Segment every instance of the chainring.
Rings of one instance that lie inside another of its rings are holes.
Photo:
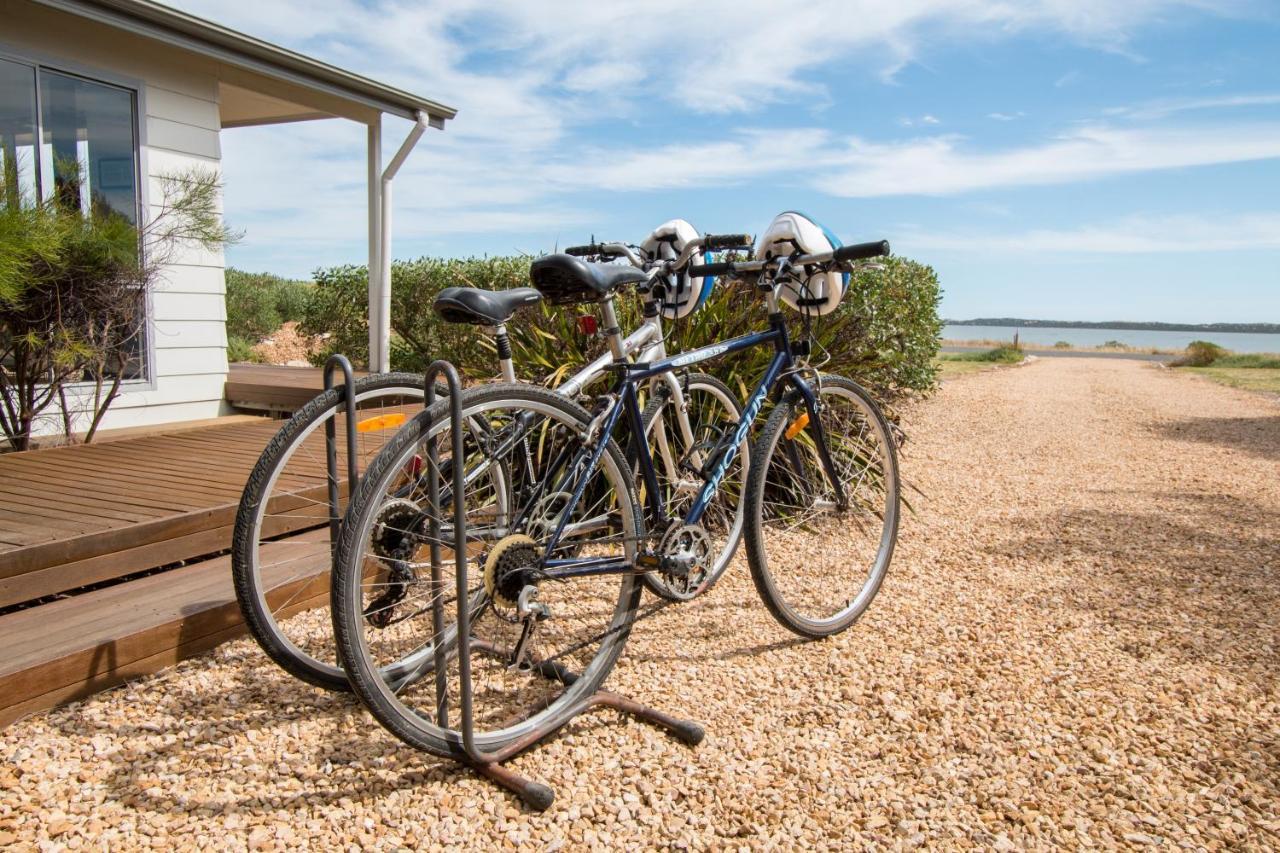
[[[674,601],[686,601],[695,597],[706,588],[712,555],[711,537],[700,524],[686,524],[677,518],[668,528],[658,545],[657,554],[665,565],[654,572],[649,583],[650,588],[661,597]],[[671,563],[682,563],[682,570],[677,570]]]

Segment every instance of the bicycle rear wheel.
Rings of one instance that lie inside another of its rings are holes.
[[[844,377],[824,375],[814,387],[820,404],[818,419],[839,483],[834,485],[823,466],[816,437],[818,424],[810,423],[804,401],[792,393],[774,410],[753,447],[752,466],[748,480],[745,535],[749,564],[757,590],[775,619],[798,635],[813,638],[828,636],[847,629],[863,614],[880,588],[892,558],[899,520],[900,492],[895,443],[889,424],[868,392]]]
[[[741,416],[741,407],[733,393],[722,381],[708,374],[694,373],[679,378],[684,404],[680,409],[669,387],[660,384],[643,412],[644,425],[666,515],[674,522],[683,518],[705,483],[701,473],[726,435],[731,435]],[[699,522],[706,538],[698,541],[708,553],[706,570],[685,578],[671,578],[653,570],[642,576],[646,587],[661,597],[673,600],[686,600],[706,591],[718,581],[736,552],[742,538],[744,514],[743,500],[750,458],[749,441],[745,438],[737,455],[720,481],[720,487]],[[661,537],[666,531],[653,529],[653,536]]]
[[[567,720],[606,677],[624,647],[641,594],[634,571],[554,580],[547,576],[544,559],[590,558],[632,565],[643,525],[621,450],[610,440],[597,467],[580,466],[589,414],[576,404],[544,389],[518,384],[494,384],[471,389],[463,395],[464,507],[469,552],[466,609],[470,619],[474,730],[478,747],[491,753],[529,735],[551,731]],[[379,721],[404,742],[438,755],[457,756],[461,751],[457,578],[453,554],[452,433],[447,400],[411,420],[373,461],[345,518],[336,558],[332,602],[334,632],[354,690]],[[526,669],[512,667],[524,625],[519,616],[519,600],[529,587],[548,615],[536,625]],[[499,464],[513,472],[506,506],[484,482],[484,473]],[[432,585],[429,552],[434,535],[441,548],[441,588]],[[441,497],[438,517],[424,500],[434,477]],[[562,519],[566,530],[562,545],[551,553],[545,551]],[[389,586],[398,589],[392,611],[378,609]],[[441,461],[438,470],[429,463],[431,439],[435,439]],[[391,509],[417,505],[418,514],[399,511],[392,524]],[[447,707],[439,708],[437,688],[442,682]],[[567,496],[580,487],[584,498],[576,505]],[[442,621],[437,633],[433,613],[438,604]],[[445,663],[437,680],[437,650]]]
[[[232,574],[240,610],[251,634],[271,659],[292,675],[316,686],[337,691],[350,690],[345,673],[338,663],[328,615],[314,611],[327,609],[332,557],[325,449],[325,425],[335,425],[341,513],[348,497],[345,400],[341,387],[318,395],[286,422],[265,449],[248,480],[238,510],[232,540]],[[422,409],[423,377],[404,372],[360,377],[355,384],[358,418],[357,470],[363,470],[398,426]]]

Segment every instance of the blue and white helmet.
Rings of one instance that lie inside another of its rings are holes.
[[[714,288],[714,277],[691,278],[683,271],[678,274],[665,277],[661,311],[663,318],[670,320],[681,319],[693,313],[705,303]],[[698,238],[698,232],[687,220],[673,219],[655,228],[643,242],[641,248],[652,257],[663,259],[675,259],[681,254],[689,241]],[[704,254],[701,258],[695,256],[691,263],[708,262],[709,256]]]
[[[808,254],[831,251],[842,246],[840,240],[821,224],[799,212],[787,211],[776,216],[759,240],[755,255],[757,259],[792,254],[797,251]],[[792,309],[812,315],[823,315],[834,311],[838,306],[848,286],[849,274],[840,272],[817,272],[798,282],[789,282],[780,289],[779,296],[782,302]]]

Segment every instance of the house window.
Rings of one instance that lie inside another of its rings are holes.
[[[3,201],[8,206],[37,199],[36,103],[35,68],[8,61],[0,60],[0,175],[3,182]]]
[[[134,100],[132,92],[41,68],[38,73],[41,120],[40,188],[44,198],[56,197],[68,205],[77,206],[84,212],[115,213],[137,223],[137,190]]]
[[[4,183],[0,201],[5,204],[31,204],[38,200],[53,200],[86,215],[123,217],[136,226],[139,220],[139,185],[136,94],[131,90],[87,79],[35,64],[0,58],[0,174]],[[124,334],[125,379],[144,378],[145,334]]]

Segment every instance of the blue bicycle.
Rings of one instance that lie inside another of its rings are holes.
[[[706,511],[724,488],[738,488],[744,511],[747,559],[757,590],[776,619],[803,637],[824,637],[846,629],[860,617],[880,588],[892,557],[900,509],[894,434],[873,398],[855,382],[810,367],[810,341],[793,341],[779,303],[822,314],[842,296],[848,264],[889,253],[884,241],[811,252],[813,239],[802,234],[765,242],[754,260],[692,266],[694,245],[663,267],[645,271],[558,254],[533,262],[532,282],[553,305],[595,304],[613,357],[614,385],[589,411],[563,396],[524,384],[484,384],[461,395],[460,435],[454,435],[446,402],[434,405],[406,424],[370,465],[344,521],[335,563],[332,610],[338,648],[354,689],[378,719],[405,742],[440,755],[458,755],[460,734],[442,713],[465,679],[475,749],[495,754],[534,741],[570,718],[606,679],[637,619],[708,589],[729,528]],[[766,302],[768,328],[647,364],[628,361],[613,304],[617,292],[674,271],[735,277]],[[683,459],[696,488],[688,501],[674,503],[664,494],[645,435],[639,391],[655,378],[755,347],[772,347],[773,355],[737,420],[703,436],[696,466]],[[459,603],[453,581],[430,582],[428,551],[450,544],[457,523],[465,522],[469,587]],[[392,584],[399,590],[394,618],[371,618],[369,607]],[[641,608],[641,576],[659,574],[669,595]],[[466,473],[462,498],[430,502],[428,492],[447,493],[459,462]],[[751,447],[749,471],[742,468],[739,450],[771,400],[772,408]],[[476,658],[457,654],[460,621]],[[630,439],[626,452],[614,437],[625,421]],[[453,450],[436,465],[428,445]],[[825,555],[839,541],[838,559]]]

